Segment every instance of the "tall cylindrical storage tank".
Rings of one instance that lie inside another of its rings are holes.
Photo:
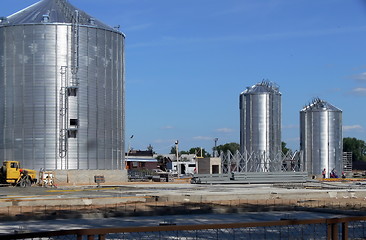
[[[0,156],[1,160],[20,160],[23,167],[35,169],[78,169],[87,170],[102,169],[111,170],[122,169],[124,156],[124,128],[125,124],[124,107],[124,34],[117,30],[106,25],[73,6],[65,0],[43,0],[21,11],[0,20],[0,86]]]
[[[325,168],[329,178],[329,173],[334,169],[340,174],[342,170],[343,139],[342,136],[342,111],[325,101],[318,98],[309,104],[300,111],[300,148],[303,152],[303,154],[306,170],[309,174],[320,175],[323,169]]]
[[[261,166],[250,166],[250,171],[258,171],[258,167],[260,168],[260,171],[270,171],[274,169],[280,169],[281,162],[274,160],[281,154],[281,94],[277,85],[266,81],[263,81],[248,88],[240,94],[240,150],[242,154],[247,154],[251,156],[259,156],[262,160],[256,165],[260,164]],[[280,165],[275,167],[273,164]]]

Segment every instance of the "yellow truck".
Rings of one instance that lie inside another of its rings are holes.
[[[3,184],[10,184],[16,186],[25,187],[30,186],[35,183],[37,182],[37,174],[36,170],[24,169],[20,167],[20,163],[17,161],[4,161],[3,164],[0,169],[0,183]]]

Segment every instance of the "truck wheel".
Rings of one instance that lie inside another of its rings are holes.
[[[30,177],[27,177],[26,180],[26,187],[30,187],[32,185],[32,181]]]
[[[19,185],[20,187],[25,188],[26,186],[26,182],[24,178],[20,180]]]
[[[19,183],[19,186],[23,188],[31,186],[32,182],[29,176],[26,176],[22,178]]]

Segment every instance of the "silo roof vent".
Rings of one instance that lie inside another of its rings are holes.
[[[7,24],[8,22],[8,21],[7,17],[0,17],[0,24]]]
[[[42,16],[42,22],[47,23],[49,22],[50,18],[51,17],[47,14],[46,14]]]
[[[95,19],[93,18],[89,18],[89,21],[90,25],[95,25]]]

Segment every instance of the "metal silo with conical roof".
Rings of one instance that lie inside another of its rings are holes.
[[[124,154],[124,127],[125,123],[124,112],[124,34],[119,31],[106,25],[75,7],[65,0],[42,0],[10,16],[0,18],[0,113],[0,158],[21,161],[24,167],[36,169],[84,169],[88,170],[99,169],[122,169]]]
[[[306,167],[306,171],[310,174],[316,175],[320,175],[323,169],[325,168],[329,178],[329,173],[334,169],[340,174],[342,170],[343,139],[342,138],[342,111],[334,106],[323,100],[316,98],[313,102],[305,106],[300,112],[300,148],[303,152],[304,162]]]
[[[263,81],[248,88],[240,94],[240,150],[242,154],[247,154],[251,159],[256,158],[248,168],[248,171],[278,171],[281,167],[282,162],[275,159],[281,156],[281,94],[277,85],[273,83],[265,81]]]

